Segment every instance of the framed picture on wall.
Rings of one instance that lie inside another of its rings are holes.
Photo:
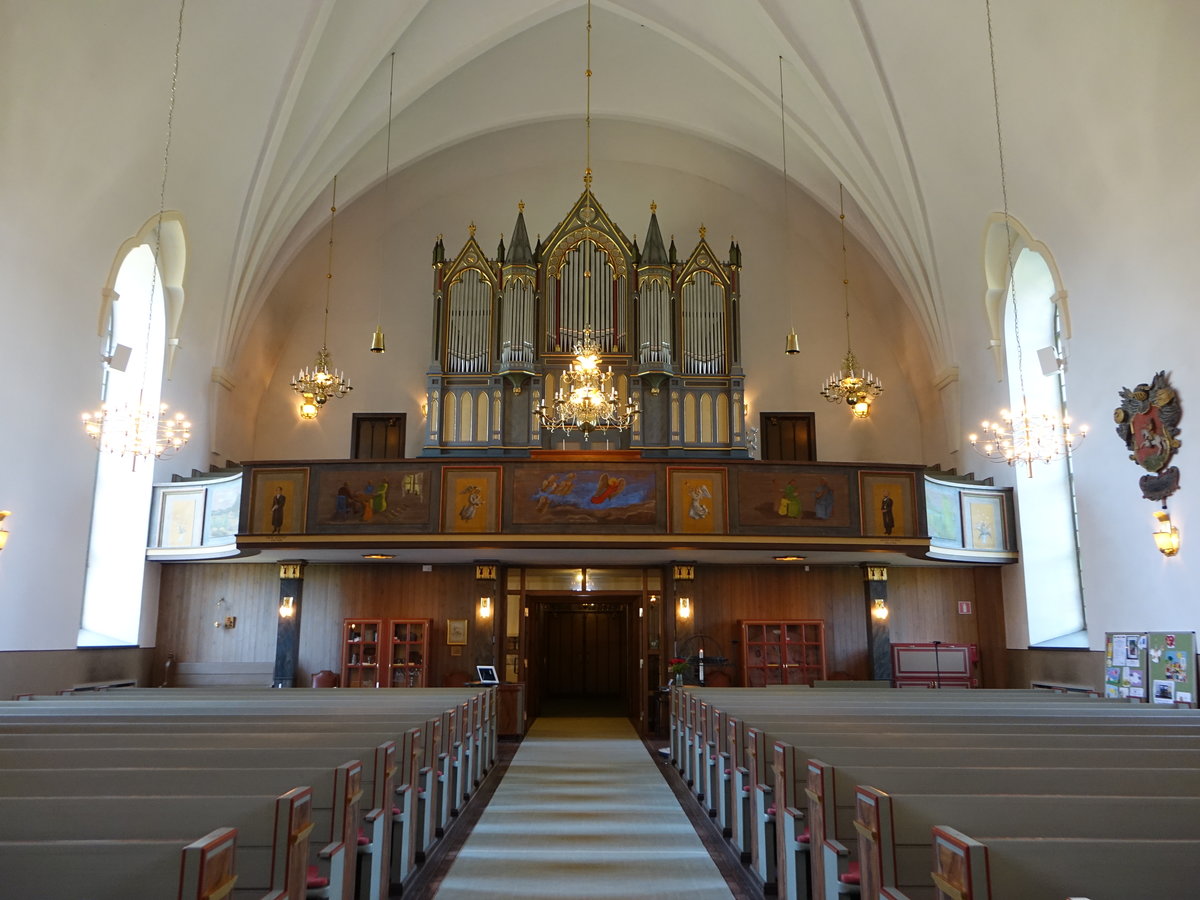
[[[966,549],[976,550],[1008,550],[1007,541],[1007,525],[1002,494],[990,492],[971,492],[963,491],[961,497]]]
[[[163,548],[179,548],[201,546],[203,538],[203,529],[205,494],[204,489],[170,490],[161,491],[161,496],[157,532],[157,546]]]
[[[467,644],[467,630],[468,624],[467,619],[447,619],[446,628],[447,644],[453,646],[461,646]]]
[[[305,468],[289,469],[253,469],[250,517],[250,534],[288,534],[303,533],[305,529],[309,470]]]
[[[917,531],[917,512],[914,501],[915,493],[915,474],[908,472],[875,472],[863,471],[859,473],[860,505],[862,533],[867,536],[902,537],[916,536]]]
[[[675,533],[696,534],[723,534],[727,532],[726,492],[726,470],[716,468],[669,468],[668,473],[669,492],[668,515],[668,530]]]
[[[448,466],[442,468],[442,531],[450,533],[494,533],[500,531],[500,501],[501,467],[457,467]]]

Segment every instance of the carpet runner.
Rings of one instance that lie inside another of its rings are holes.
[[[731,892],[629,720],[616,718],[540,718],[535,722],[517,752],[491,800],[437,890],[437,898],[626,898],[641,897],[729,900]]]

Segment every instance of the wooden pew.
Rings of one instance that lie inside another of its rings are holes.
[[[980,838],[976,840],[952,828],[938,826],[933,829],[934,859],[932,875],[936,886],[945,896],[968,900],[1062,900],[1065,896],[1076,900],[1117,898],[1188,897],[1195,896],[1198,873],[1195,860],[1200,859],[1200,840],[1173,840],[1037,838]],[[903,894],[882,894],[889,900],[903,900]]]
[[[1140,840],[1200,840],[1200,797],[1077,796],[1017,794],[890,794],[865,785],[858,787],[854,824],[858,834],[862,896],[875,897],[884,889],[917,900],[934,900],[935,890],[930,875],[933,826],[953,824],[956,830],[999,837],[1042,837],[1105,840],[1132,836]],[[1191,861],[1194,874],[1200,875],[1200,861]]]
[[[313,797],[311,788],[297,788],[279,797],[268,795],[219,796],[114,796],[92,797],[66,796],[0,797],[0,842],[30,844],[34,842],[159,841],[177,838],[181,829],[203,830],[218,821],[237,832],[236,870],[238,893],[253,892],[255,896],[304,900],[308,852],[308,835],[313,827]],[[92,877],[105,882],[120,873],[93,869]],[[330,809],[324,809],[327,828]]]
[[[124,700],[105,704],[58,702],[53,710],[35,709],[23,703],[20,712],[25,745],[45,738],[29,733],[38,728],[79,728],[80,724],[74,717],[78,711],[86,714],[93,728],[98,720],[111,736],[108,742],[115,744],[141,741],[150,744],[175,743],[178,735],[172,735],[166,741],[144,735],[140,738],[127,734],[117,734],[117,729],[145,727],[146,721],[167,718],[173,731],[184,722],[192,728],[228,727],[226,715],[243,716],[257,728],[264,727],[257,717],[266,712],[272,714],[271,727],[278,727],[282,720],[288,728],[298,723],[290,716],[279,717],[274,694],[264,708],[258,700],[247,703],[243,693],[232,699],[224,695],[203,698],[191,697],[187,703],[162,702],[163,692],[147,692],[136,704],[128,704]],[[387,857],[392,846],[390,837],[391,823],[410,823],[408,839],[399,843],[401,865],[392,872],[403,877],[411,867],[418,852],[415,841],[419,829],[421,805],[415,798],[394,808],[392,797],[380,795],[372,812],[365,819],[371,835],[368,845],[369,854],[378,858],[368,868],[371,880],[370,896],[386,897],[388,877]],[[460,758],[465,761],[465,776],[473,780],[476,773],[481,777],[487,763],[487,731],[492,719],[487,705],[479,702],[479,692],[473,692],[456,707],[448,711],[446,718],[455,728],[459,720],[470,723],[470,728],[462,733],[457,745]],[[406,736],[412,748],[406,768],[410,784],[400,783],[401,791],[413,785],[411,781],[424,775],[426,769],[418,765],[421,733],[419,729]],[[376,753],[374,784],[390,783],[392,774],[397,768],[394,757]],[[290,751],[278,749],[279,737],[247,734],[245,742],[268,746],[276,765],[280,755],[288,756]],[[193,744],[220,741],[223,748],[230,736],[227,732],[207,733],[193,731],[191,735],[185,735]],[[446,699],[462,699],[460,690],[451,698],[424,698],[429,709],[443,706]],[[288,713],[312,711],[312,705],[305,703],[302,708],[299,704],[286,704]],[[332,743],[330,736],[308,736],[306,744]],[[52,754],[39,754],[45,762],[60,763]],[[464,784],[460,795],[465,796],[469,791],[464,782],[451,781],[450,785]],[[221,764],[229,762],[226,754],[220,749]],[[348,723],[343,718],[334,727],[345,728]],[[427,731],[436,737],[438,728],[431,728]],[[105,698],[114,701],[114,694]],[[412,789],[410,797],[419,792]]]
[[[87,898],[91,900],[123,900],[146,895],[147,885],[156,885],[154,896],[182,900],[222,900],[230,895],[236,882],[235,860],[236,830],[222,827],[196,840],[111,841],[0,842],[0,857],[4,862],[0,881],[8,898]]]

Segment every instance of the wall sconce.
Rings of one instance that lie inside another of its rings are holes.
[[[237,617],[227,615],[222,618],[219,618],[212,624],[217,628],[231,629],[236,627]],[[218,616],[222,611],[226,604],[225,598],[221,598],[217,602]]]
[[[488,596],[481,596],[479,600],[479,614],[480,618],[485,619],[491,618],[493,610],[492,597]]]
[[[889,610],[884,599],[878,598],[873,601],[873,605],[871,611],[871,616],[878,621],[882,622],[887,620],[889,616]]]
[[[6,545],[9,534],[9,532],[0,525],[0,551],[2,551]],[[0,522],[1,522],[13,513],[8,510],[0,510]]]
[[[294,618],[296,610],[295,603],[295,598],[292,596],[285,596],[282,601],[278,611],[281,619],[290,619]]]
[[[1172,524],[1168,511],[1164,508],[1155,512],[1154,516],[1158,525],[1153,535],[1157,548],[1164,556],[1171,557],[1178,553],[1180,546],[1180,533],[1177,527]]]
[[[678,599],[678,618],[681,620],[690,620],[692,616],[692,605],[690,597],[681,595]]]

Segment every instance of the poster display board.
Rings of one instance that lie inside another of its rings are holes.
[[[1145,633],[1111,633],[1106,633],[1106,651],[1104,697],[1109,698],[1127,698],[1145,702],[1147,695],[1147,647],[1148,639]]]
[[[1196,706],[1196,641],[1194,632],[1115,632],[1106,634],[1106,655],[1104,696],[1165,705]]]
[[[1153,632],[1148,635],[1147,652],[1150,702],[1156,704],[1195,706],[1195,669],[1196,649],[1194,632]]]

